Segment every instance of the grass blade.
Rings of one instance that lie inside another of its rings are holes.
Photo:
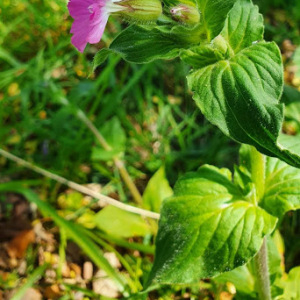
[[[48,264],[44,264],[36,269],[35,270],[27,279],[26,283],[18,289],[11,299],[12,300],[22,300],[27,290],[33,286],[41,277],[44,273],[48,266]]]

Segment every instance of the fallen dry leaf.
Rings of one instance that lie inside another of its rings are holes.
[[[62,295],[62,293],[58,285],[56,284],[49,286],[45,288],[44,293],[44,297],[47,299],[57,299],[61,297]]]
[[[8,254],[12,259],[25,257],[24,256],[26,251],[29,245],[35,241],[35,236],[34,232],[31,228],[30,230],[24,230],[14,237],[11,241],[7,243],[6,248]]]

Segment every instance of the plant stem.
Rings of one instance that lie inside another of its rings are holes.
[[[254,262],[256,273],[256,284],[257,290],[259,297],[260,300],[272,300],[271,296],[270,283],[268,265],[268,255],[267,250],[266,237],[265,237],[261,248],[257,255],[254,258]]]
[[[254,263],[256,274],[256,286],[259,297],[260,300],[271,300],[271,295],[269,274],[268,263],[268,259],[267,244],[266,237],[264,237],[262,247],[254,258]],[[265,185],[265,156],[258,151],[253,147],[251,147],[250,155],[251,171],[251,176],[256,188],[256,195],[257,203],[262,199],[264,195]]]
[[[13,161],[42,175],[52,179],[73,189],[79,192],[92,197],[101,201],[107,204],[112,205],[126,211],[141,215],[142,216],[151,218],[155,219],[159,219],[160,215],[157,213],[129,205],[99,193],[91,189],[79,184],[53,173],[39,167],[12,154],[0,148],[0,154],[8,159]]]
[[[119,171],[122,178],[129,190],[132,196],[136,203],[141,204],[142,204],[143,200],[141,195],[138,190],[125,167],[123,162],[119,158],[115,156],[113,159],[115,165]],[[107,151],[111,151],[112,149],[103,136],[82,110],[78,109],[77,110],[77,116],[91,131],[95,136],[100,145]]]

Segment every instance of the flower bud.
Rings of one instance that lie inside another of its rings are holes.
[[[224,38],[223,36],[219,35],[217,37],[212,40],[212,44],[213,48],[217,49],[223,56],[223,57],[227,59],[228,58],[233,56],[234,55],[233,50],[229,47],[228,43]]]
[[[217,37],[213,39],[212,44],[214,48],[219,50],[222,53],[226,53],[228,49],[228,46],[226,41],[223,36],[219,35]]]
[[[173,19],[179,22],[181,22],[192,25],[197,24],[199,23],[200,19],[200,14],[198,9],[197,8],[197,7],[185,4],[180,4],[170,9],[170,13],[171,13]]]
[[[157,21],[157,20],[162,13],[162,3],[158,0],[122,0],[117,4],[125,8],[117,14],[122,16],[130,21],[134,21],[144,23]]]

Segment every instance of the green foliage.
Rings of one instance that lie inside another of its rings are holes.
[[[95,70],[106,58],[109,53],[112,52],[119,54],[127,61],[135,63],[148,63],[158,59],[171,59],[177,57],[181,49],[186,48],[199,43],[201,39],[202,28],[198,25],[193,28],[189,28],[179,25],[170,28],[169,26],[160,26],[156,27],[150,26],[143,26],[131,25],[119,34],[113,41],[108,49],[103,49],[95,55],[93,66]]]
[[[227,1],[200,1],[196,2],[201,13],[201,23],[193,28],[181,26],[131,26],[119,34],[109,47],[110,51],[117,52],[127,61],[138,63],[144,63],[159,59],[168,59],[179,56],[194,68],[188,76],[188,85],[193,92],[196,103],[208,120],[219,127],[226,135],[241,143],[253,145],[260,151],[267,155],[275,156],[296,167],[300,166],[299,152],[292,148],[293,141],[287,144],[283,144],[285,138],[281,138],[280,133],[283,121],[283,105],[279,103],[282,94],[283,84],[282,60],[280,52],[276,44],[263,41],[263,35],[264,27],[262,15],[258,13],[258,7],[252,4],[251,0]],[[94,61],[94,67],[103,61],[109,50],[104,49]]]
[[[253,261],[251,261],[247,264],[226,273],[221,274],[213,279],[215,282],[224,284],[228,282],[233,283],[237,291],[236,295],[236,299],[257,299],[256,291],[256,277],[255,270],[253,267]],[[277,285],[273,284],[282,279],[283,272],[281,268],[281,256],[275,241],[274,237],[268,236],[267,238],[268,260],[268,264],[270,280],[272,285],[272,294],[274,298],[283,292]]]
[[[115,157],[120,156],[124,153],[126,146],[126,136],[124,131],[118,118],[114,117],[105,123],[100,130],[101,133],[105,139],[110,149],[104,149],[99,145],[93,147],[92,152],[92,159],[96,161],[106,161],[111,160]]]
[[[246,0],[236,2],[229,14],[221,34],[212,41],[212,50],[223,54],[223,59],[194,71],[188,77],[189,84],[194,93],[194,99],[203,113],[212,123],[216,125],[227,135],[240,142],[253,145],[266,154],[276,156],[295,166],[299,166],[299,158],[293,151],[287,150],[277,141],[282,124],[283,116],[283,106],[277,102],[281,97],[283,81],[281,56],[277,46],[273,43],[261,42],[263,30],[263,20],[256,7]]]
[[[99,212],[96,215],[94,220],[98,228],[114,236],[119,237],[126,237],[124,238],[139,236],[144,236],[151,233],[151,230],[149,226],[143,218],[137,215],[120,209],[113,206],[107,206]]]
[[[178,56],[196,72],[206,69],[211,77],[208,86],[212,88],[213,96],[198,90],[199,77],[195,83],[196,104],[212,115],[217,112],[220,118],[219,128],[233,139],[254,145],[263,152],[283,159],[293,165],[297,165],[299,149],[295,142],[300,137],[278,136],[283,118],[280,102],[286,104],[284,131],[294,134],[299,133],[299,93],[286,87],[280,101],[282,78],[282,64],[276,44],[263,42],[262,17],[249,1],[197,0],[197,6],[201,12],[200,24],[194,28],[182,26],[167,18],[159,20],[156,26],[130,26],[111,43],[112,37],[122,27],[112,18],[103,38],[103,44],[111,46],[97,53],[94,63],[95,68],[106,60],[109,53],[116,53],[131,63],[153,62],[144,66],[121,62],[119,57],[111,55],[100,72],[87,77],[92,72],[88,59],[96,53],[98,46],[88,48],[85,56],[77,53],[70,44],[69,34],[70,20],[66,18],[66,1],[44,0],[42,7],[38,2],[3,0],[0,4],[0,137],[2,145],[14,153],[75,181],[96,183],[104,194],[117,194],[121,200],[130,201],[131,196],[124,187],[112,162],[114,156],[121,157],[141,192],[146,187],[143,197],[144,207],[158,212],[164,199],[171,196],[172,191],[166,178],[166,172],[172,186],[179,176],[206,163],[231,167],[237,156],[237,146],[205,120],[192,101],[183,77],[188,71],[188,67],[178,61],[153,63],[157,59],[170,59]],[[163,205],[163,213],[174,222],[174,226],[163,219],[163,229],[176,233],[169,239],[175,246],[190,245],[196,230],[208,228],[207,235],[211,235],[211,242],[200,240],[189,253],[206,261],[191,277],[183,272],[189,282],[193,276],[227,270],[225,262],[228,249],[240,250],[234,238],[240,227],[239,218],[245,223],[253,215],[262,219],[260,236],[254,227],[255,249],[235,251],[248,261],[259,246],[263,229],[269,232],[272,224],[262,224],[272,215],[281,219],[285,211],[299,208],[298,174],[296,169],[274,158],[267,158],[265,196],[257,200],[255,181],[251,173],[251,164],[245,160],[235,170],[233,183],[230,170],[203,166],[196,175],[190,173],[177,182],[174,197],[167,199]],[[41,195],[60,211],[56,212],[46,203],[37,202],[35,197],[18,189],[9,189],[23,194],[34,203],[75,241],[99,268],[107,270],[108,276],[121,284],[120,291],[128,282],[131,290],[129,298],[182,299],[188,294],[190,298],[218,298],[228,282],[233,282],[237,290],[236,299],[257,299],[255,277],[251,262],[221,275],[217,279],[184,286],[160,287],[149,295],[134,295],[146,280],[152,264],[153,244],[153,228],[136,216],[106,208],[95,217],[94,207],[86,206],[79,194],[63,194],[62,188],[45,178],[35,182]],[[266,19],[266,39],[281,43],[283,39],[299,40],[299,30],[292,16],[299,14],[298,4],[283,0],[269,1],[259,1],[260,6],[272,5]],[[291,271],[288,281],[281,280],[280,257],[272,245],[268,243],[273,298],[283,294],[280,299],[297,299],[297,268]],[[289,246],[286,255],[288,268],[297,262],[298,247],[296,229],[300,216],[292,212],[285,217],[291,223],[277,226],[282,228]],[[108,141],[112,150],[102,149],[91,132],[76,117],[76,106],[83,110]],[[32,174],[1,159],[0,164],[4,178],[31,178]],[[102,250],[116,252],[127,280],[104,261]],[[89,290],[69,285],[63,298],[72,298],[70,291],[79,291],[92,298],[97,296]],[[178,0],[165,0],[164,12],[170,17],[169,8],[178,4]],[[276,140],[295,148],[292,155],[276,144]],[[184,257],[178,269],[195,262]],[[229,255],[229,267],[233,268],[240,263]],[[16,270],[9,275],[10,281],[19,282]],[[71,105],[63,108],[60,101],[66,97]],[[213,231],[213,222],[220,219],[220,227]],[[114,226],[117,215],[123,221],[120,226]],[[196,1],[184,0],[179,2],[193,6]],[[0,278],[1,287],[12,289]],[[170,259],[180,256],[180,252],[170,254]],[[181,241],[176,239],[186,232],[187,236]],[[122,248],[122,255],[116,251],[115,245]],[[193,214],[193,219],[185,218],[185,214]],[[209,246],[215,246],[214,252],[209,253]],[[37,264],[33,255],[31,268]],[[212,253],[219,257],[217,261],[213,261]],[[244,230],[251,232],[251,225]],[[297,64],[297,52],[293,59]],[[286,14],[277,9],[286,9]],[[223,241],[230,232],[228,241]],[[99,227],[94,228],[96,219]],[[212,96],[213,101],[204,98]],[[230,66],[224,70],[226,62]],[[144,181],[150,177],[149,184]],[[223,251],[218,250],[224,244]]]
[[[299,209],[300,207],[300,170],[291,166],[276,158],[266,157],[264,177],[265,178],[264,187],[264,193],[263,198],[259,200],[262,207],[271,214],[281,219],[287,211]],[[240,184],[241,187],[247,190],[252,180],[251,176],[252,170],[250,154],[251,150],[249,146],[244,145],[241,147],[240,154],[241,165],[237,171],[236,182]]]
[[[250,46],[254,43],[261,41],[263,37],[264,28],[262,15],[258,13],[258,7],[253,5],[250,1],[245,0],[243,1],[237,1],[232,8],[229,13],[227,17],[225,22],[224,27],[220,34],[224,38],[234,54],[236,54],[240,51]]]
[[[293,57],[293,60],[297,68],[296,75],[298,77],[300,77],[300,45],[296,50]]]
[[[286,212],[291,210],[295,210],[300,208],[300,170],[292,167],[281,161],[275,158],[267,157],[266,160],[266,171],[265,188],[265,192],[264,197],[262,201],[262,206],[270,213],[275,216],[279,217],[283,217]]]
[[[198,7],[201,13],[201,20],[206,31],[208,42],[214,37],[219,34],[223,26],[226,19],[227,13],[229,12],[236,0],[229,0],[225,1],[219,0],[197,0]]]
[[[246,264],[226,273],[224,273],[214,278],[214,282],[215,281],[219,283],[224,283],[228,282],[233,283],[237,290],[237,299],[256,299],[255,288],[255,277],[250,271]]]
[[[280,296],[276,299],[283,300],[296,300],[300,298],[300,288],[299,284],[300,280],[300,267],[296,267],[292,269],[291,269],[288,275],[288,277],[287,279],[282,281],[282,286],[284,290],[284,291],[283,295]]]
[[[196,173],[189,174],[180,179],[175,187],[174,197],[165,200],[163,204],[156,243],[156,256],[150,279],[160,283],[187,283],[196,281],[200,278],[212,277],[224,272],[229,271],[248,262],[260,249],[264,236],[272,232],[276,223],[276,219],[265,211],[244,199],[239,193],[239,189],[233,185],[228,177],[228,171],[221,171],[214,167],[204,166]]]
[[[164,199],[168,198],[169,197],[173,194],[173,191],[169,184],[168,180],[167,180],[165,172],[165,168],[162,166],[152,177],[149,181],[143,195],[143,201],[144,207],[145,207],[150,210],[156,212],[160,212],[161,205]]]
[[[241,165],[235,169],[234,184],[229,170],[206,166],[201,167],[197,173],[188,173],[177,181],[174,192],[174,196],[164,201],[162,208],[158,234],[156,242],[156,256],[149,282],[169,283],[186,283],[195,281],[200,278],[212,277],[234,269],[250,261],[260,248],[263,237],[269,234],[273,231],[278,218],[282,218],[287,211],[299,208],[300,191],[299,170],[276,158],[266,157],[264,172],[256,173],[257,156],[253,156],[252,147],[244,145],[241,149],[240,154]],[[270,239],[268,243],[270,279],[274,282],[282,276],[281,263],[281,257],[274,242]],[[233,272],[233,281],[246,277],[250,282],[255,274],[250,275],[246,268],[240,268]],[[240,293],[255,298],[254,290],[248,284],[249,290],[242,285]],[[259,175],[266,180],[261,182],[254,178]],[[223,276],[224,280],[231,277],[231,273]],[[262,189],[262,195],[255,192]],[[275,289],[274,293],[278,296],[279,291]]]

